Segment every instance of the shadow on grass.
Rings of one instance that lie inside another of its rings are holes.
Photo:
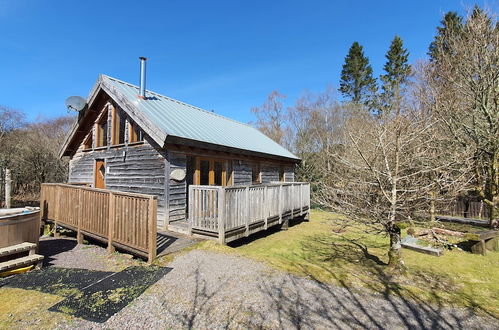
[[[300,260],[291,265],[306,277],[257,270],[253,273],[246,272],[240,277],[228,277],[219,273],[215,279],[203,266],[203,261],[199,261],[185,281],[186,298],[180,304],[176,302],[163,303],[160,309],[184,328],[196,328],[208,326],[220,328],[277,328],[282,329],[325,328],[357,328],[466,329],[471,328],[496,329],[497,319],[490,315],[481,318],[475,314],[477,310],[487,313],[486,309],[478,305],[470,296],[466,298],[471,309],[455,309],[448,306],[449,299],[459,296],[462,300],[463,294],[452,291],[456,289],[448,278],[429,278],[422,273],[407,275],[390,271],[385,262],[372,253],[369,249],[379,247],[374,244],[367,247],[358,240],[332,238],[324,234],[310,237],[295,257],[287,260]],[[412,281],[419,287],[424,283],[427,296],[421,297],[419,292],[413,292],[404,288]],[[350,273],[356,282],[343,275],[351,268],[351,263],[361,263],[362,273]],[[327,284],[317,275],[318,271],[335,280],[336,285]],[[450,296],[445,298],[440,295],[443,290]],[[220,267],[224,267],[226,260],[221,259]],[[241,290],[240,286],[248,288]],[[253,267],[250,262],[249,269]]]
[[[250,243],[257,240],[270,236],[283,230],[282,225],[277,225],[270,227],[266,230],[263,230],[256,233],[252,234],[247,237],[236,240],[227,244],[229,247],[236,248]],[[291,228],[304,222],[309,221],[304,218],[306,217],[295,217],[294,219],[290,219],[289,222],[288,227]]]

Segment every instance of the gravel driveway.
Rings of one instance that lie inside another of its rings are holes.
[[[455,309],[410,302],[396,297],[355,293],[343,288],[327,285],[274,270],[262,264],[245,258],[198,250],[194,250],[178,257],[168,265],[174,269],[129,305],[102,324],[77,319],[60,327],[65,328],[94,329],[110,328],[117,329],[214,328],[316,328],[320,329],[333,328],[409,328],[432,329],[442,328],[449,329],[463,328],[470,329],[497,329],[497,320],[477,316],[464,309]]]

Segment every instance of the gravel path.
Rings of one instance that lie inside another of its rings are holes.
[[[381,328],[452,329],[460,328],[473,329],[497,329],[497,320],[479,317],[464,309],[456,309],[411,302],[395,297],[355,293],[343,288],[327,285],[274,270],[262,264],[245,258],[198,250],[194,250],[184,255],[180,255],[169,265],[173,270],[152,286],[140,297],[102,324],[79,320],[59,326],[63,328],[96,329],[108,328],[117,329],[213,328],[304,328],[308,329],[353,328]]]
[[[68,268],[76,268],[100,271],[105,271],[118,272],[130,266],[143,266],[147,264],[142,259],[133,257],[132,255],[121,253],[108,254],[105,247],[91,244],[77,244],[76,239],[71,237],[63,237],[57,238],[50,237],[40,239],[39,253],[45,256],[44,261],[44,267],[54,266]]]

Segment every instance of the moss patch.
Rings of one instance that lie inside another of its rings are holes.
[[[126,306],[145,291],[151,285],[168,273],[172,269],[153,266],[147,267],[130,267],[118,273],[115,273],[92,285],[81,289],[81,294],[68,297],[67,299],[51,307],[49,311],[56,311],[65,313],[88,320],[96,322],[103,322]]]
[[[35,291],[13,288],[2,287],[0,290],[0,329],[38,329],[53,328],[56,324],[68,319],[68,316],[58,313],[47,312],[47,309],[54,304],[65,298],[59,296]]]

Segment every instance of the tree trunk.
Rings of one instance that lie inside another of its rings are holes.
[[[435,222],[436,220],[436,210],[435,205],[436,193],[435,191],[431,191],[430,194],[430,220],[431,222]]]
[[[498,210],[499,202],[499,197],[497,196],[491,196],[491,202],[492,202],[489,206],[489,218],[490,228],[495,229],[499,229],[499,214]]]
[[[389,228],[388,228],[390,240],[390,247],[388,255],[389,257],[388,266],[398,268],[402,266],[401,251],[401,231],[399,227],[395,224],[391,224]]]
[[[491,166],[490,167],[489,177],[488,188],[486,192],[487,198],[489,202],[488,204],[490,212],[489,213],[489,224],[491,228],[499,228],[499,214],[498,210],[499,204],[499,158],[496,153],[494,153]]]

